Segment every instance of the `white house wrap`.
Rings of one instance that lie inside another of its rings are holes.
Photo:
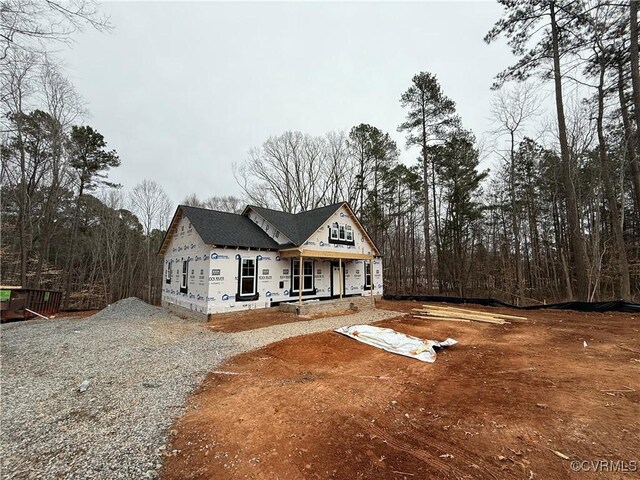
[[[277,303],[311,299],[338,298],[351,295],[363,296],[382,295],[383,285],[381,254],[346,202],[295,214],[248,205],[240,215],[181,205],[177,209],[159,252],[164,258],[163,305],[178,307],[202,314],[270,307]]]

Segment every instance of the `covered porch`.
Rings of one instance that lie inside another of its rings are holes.
[[[348,304],[352,303],[355,298],[365,299],[367,303],[373,305],[372,286],[372,278],[374,255],[354,252],[349,250],[316,250],[299,247],[279,251],[281,258],[288,258],[292,260],[291,283],[291,301],[282,305],[291,305],[295,304],[299,307],[305,305],[322,303],[336,306],[335,310],[344,309],[345,304],[342,300],[348,300]],[[308,282],[315,284],[315,271],[314,266],[318,262],[328,266],[328,295],[322,295],[322,298],[305,299],[305,291]],[[362,287],[354,292],[346,290],[347,279],[345,273],[345,265],[355,262],[361,265],[360,269],[357,264],[352,271],[351,289],[354,289],[353,282],[359,282]],[[363,305],[363,301],[358,301],[359,307]],[[312,309],[323,308],[317,306]],[[334,302],[329,304],[330,299]],[[293,307],[282,307],[286,309]],[[365,294],[369,290],[369,295]]]

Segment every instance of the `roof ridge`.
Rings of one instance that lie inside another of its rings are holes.
[[[255,205],[248,204],[245,208],[246,211],[246,208],[256,208],[270,211],[280,213],[291,215],[297,215],[290,212],[288,212],[281,210],[274,209],[272,208]]]
[[[211,209],[203,207],[194,206],[183,204],[179,204],[178,207],[181,208],[190,208],[202,210],[210,212],[213,212],[226,214],[238,216],[244,216],[242,215],[237,213],[220,210]]]
[[[331,207],[338,207],[348,202],[345,201],[340,201],[334,203],[295,213],[293,213],[282,210],[261,206],[249,204],[244,208],[258,208],[284,214],[291,215],[298,215],[306,213],[314,212],[314,211],[323,209]]]
[[[308,210],[299,212],[293,215],[298,215],[312,212],[323,209],[326,209],[330,207],[336,207],[341,206],[348,202],[342,201],[340,202],[339,202],[327,205],[321,207],[317,207],[313,209]]]

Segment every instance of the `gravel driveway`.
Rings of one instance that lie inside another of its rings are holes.
[[[397,316],[402,314],[383,310],[363,311],[351,315],[268,327],[246,332],[227,334],[213,332],[202,323],[181,319],[135,299],[124,299],[91,317],[80,319],[71,318],[3,324],[0,328],[1,381],[0,452],[2,459],[2,478],[23,479],[49,478],[98,479],[125,478],[129,479],[156,478],[160,465],[168,427],[182,412],[186,397],[208,372],[230,356],[286,338],[330,329],[349,324],[369,323]],[[82,393],[78,387],[82,384],[87,388]]]

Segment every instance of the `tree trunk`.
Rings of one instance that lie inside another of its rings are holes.
[[[625,146],[631,169],[633,186],[634,186],[634,199],[636,210],[640,215],[640,168],[638,161],[636,147],[636,139],[632,128],[624,92],[624,68],[622,60],[619,60],[618,67],[618,93],[624,130]]]
[[[62,134],[58,131],[53,149],[53,153],[54,159],[51,174],[51,182],[45,207],[45,215],[44,213],[42,240],[40,247],[40,252],[35,274],[34,282],[35,288],[41,288],[43,271],[49,252],[49,248],[53,232],[52,232],[55,219],[55,214],[60,201],[60,161],[61,151],[59,138]]]
[[[550,1],[550,9],[552,38],[553,60],[555,95],[558,123],[558,135],[561,149],[562,179],[567,205],[567,215],[572,262],[574,267],[574,275],[576,283],[576,295],[578,300],[587,301],[589,292],[588,269],[588,261],[584,239],[582,233],[575,189],[573,183],[572,174],[571,155],[569,149],[564,111],[562,91],[562,78],[560,66],[559,36],[555,13],[555,1]]]
[[[423,166],[423,173],[424,215],[424,226],[425,248],[425,265],[426,287],[427,293],[432,293],[432,264],[430,248],[431,243],[430,238],[429,190],[428,163],[427,140],[425,102],[424,93],[422,93],[422,144]]]
[[[566,250],[565,241],[562,235],[563,228],[563,224],[558,203],[554,197],[553,204],[553,212],[554,230],[556,246],[561,262],[566,291],[566,299],[574,299],[573,283],[571,279],[571,274],[567,259],[565,254]]]
[[[630,0],[630,54],[631,74],[633,93],[633,99],[636,124],[636,145],[640,145],[640,76],[638,38],[638,20],[637,16],[638,8],[638,0]]]
[[[442,250],[440,234],[439,219],[439,211],[437,207],[436,185],[435,168],[431,168],[432,176],[431,182],[433,202],[434,230],[436,249],[436,268],[438,279],[438,289],[439,293],[443,293],[442,273],[441,260]]]
[[[517,209],[517,204],[515,182],[515,143],[514,132],[510,131],[510,158],[509,173],[510,171],[509,185],[511,205],[511,211],[512,231],[514,238],[514,258],[516,278],[516,285],[518,293],[519,305],[523,305],[525,301],[523,268],[521,256],[520,235],[520,226]]]
[[[18,112],[19,118],[17,122],[17,136],[19,145],[20,163],[20,198],[18,207],[18,226],[20,241],[20,283],[23,288],[27,288],[27,266],[29,254],[29,225],[30,203],[27,180],[27,174],[26,155],[24,141],[22,134],[22,120],[23,122],[22,112]]]
[[[67,259],[65,282],[65,293],[63,305],[63,309],[68,309],[69,307],[72,280],[71,275],[74,264],[75,256],[75,248],[77,241],[77,235],[80,212],[81,203],[84,187],[84,183],[81,173],[80,187],[75,209],[71,235],[68,252]]]
[[[604,82],[606,67],[602,58],[600,58],[600,72],[598,88],[598,112],[597,119],[598,151],[601,168],[601,172],[604,190],[611,215],[611,221],[613,228],[616,245],[618,251],[619,263],[620,297],[624,300],[630,300],[631,296],[629,271],[626,248],[621,220],[616,196],[609,173],[610,166],[608,164],[606,148],[606,143],[603,129],[604,111]]]

